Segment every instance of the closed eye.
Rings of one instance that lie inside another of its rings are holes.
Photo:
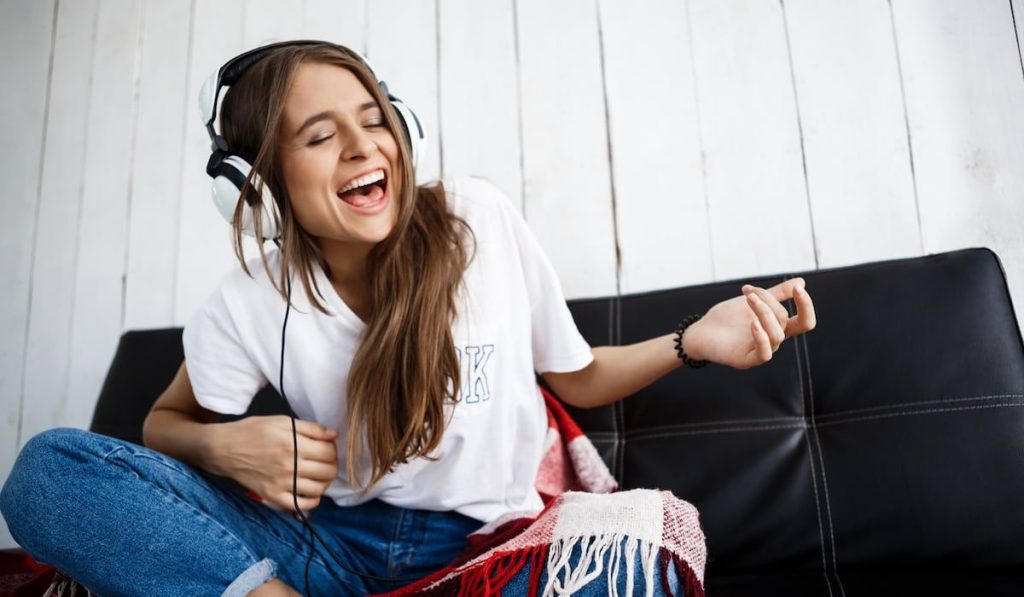
[[[309,142],[308,144],[309,146],[313,146],[318,145],[329,139],[333,137],[335,135],[331,134],[333,135],[329,135],[315,139]]]

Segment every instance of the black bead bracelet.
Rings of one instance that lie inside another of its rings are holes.
[[[676,331],[675,346],[678,357],[688,366],[692,368],[698,368],[706,366],[709,360],[696,360],[691,358],[686,355],[682,347],[682,336],[686,329],[701,318],[704,314],[695,314],[689,316],[682,321]]]

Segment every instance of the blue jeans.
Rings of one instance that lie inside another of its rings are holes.
[[[306,595],[306,563],[310,552],[309,533],[297,518],[276,511],[244,495],[240,484],[200,471],[166,455],[139,445],[79,429],[55,428],[36,435],[23,447],[0,494],[0,509],[14,539],[36,560],[55,566],[98,595],[245,595],[275,576]],[[443,567],[465,547],[467,535],[482,526],[482,522],[457,513],[404,509],[375,500],[353,507],[340,507],[327,498],[306,515],[320,536],[347,568],[399,581],[369,580],[341,569],[319,543],[309,568],[309,593],[321,595],[357,595],[392,590]]]
[[[0,510],[13,537],[35,560],[55,566],[98,595],[209,595],[244,596],[275,576],[305,595],[362,595],[393,590],[445,566],[465,547],[467,535],[482,526],[482,522],[457,513],[405,509],[374,500],[352,507],[341,507],[325,498],[306,517],[345,567],[394,581],[367,579],[342,569],[318,542],[309,568],[306,592],[306,563],[310,552],[308,532],[298,519],[269,508],[244,495],[241,485],[188,466],[160,452],[126,441],[74,428],[57,428],[40,433],[26,443],[0,493]],[[604,571],[574,594],[580,597],[609,595],[607,575]],[[529,579],[528,565],[501,590],[504,595],[526,595]],[[639,550],[633,559],[634,594],[642,594],[646,582]],[[617,587],[620,596],[626,593],[627,561],[620,556]],[[675,596],[683,593],[672,565],[666,578]],[[653,566],[653,595],[664,595],[659,569]],[[578,565],[581,549],[571,551],[571,565]],[[599,564],[607,570],[612,550]],[[546,587],[547,571],[541,573],[540,588]],[[596,569],[597,559],[586,567]]]

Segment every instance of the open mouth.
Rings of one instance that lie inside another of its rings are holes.
[[[384,199],[387,182],[383,168],[355,179],[338,192],[339,199],[357,208],[370,208],[378,204]]]

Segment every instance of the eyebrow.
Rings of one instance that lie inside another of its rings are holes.
[[[303,130],[317,122],[328,119],[336,112],[328,110],[313,115],[306,119],[296,131],[295,136],[297,136],[301,134]],[[362,104],[357,108],[360,113],[373,108],[377,108],[378,104],[374,101],[370,101]]]

